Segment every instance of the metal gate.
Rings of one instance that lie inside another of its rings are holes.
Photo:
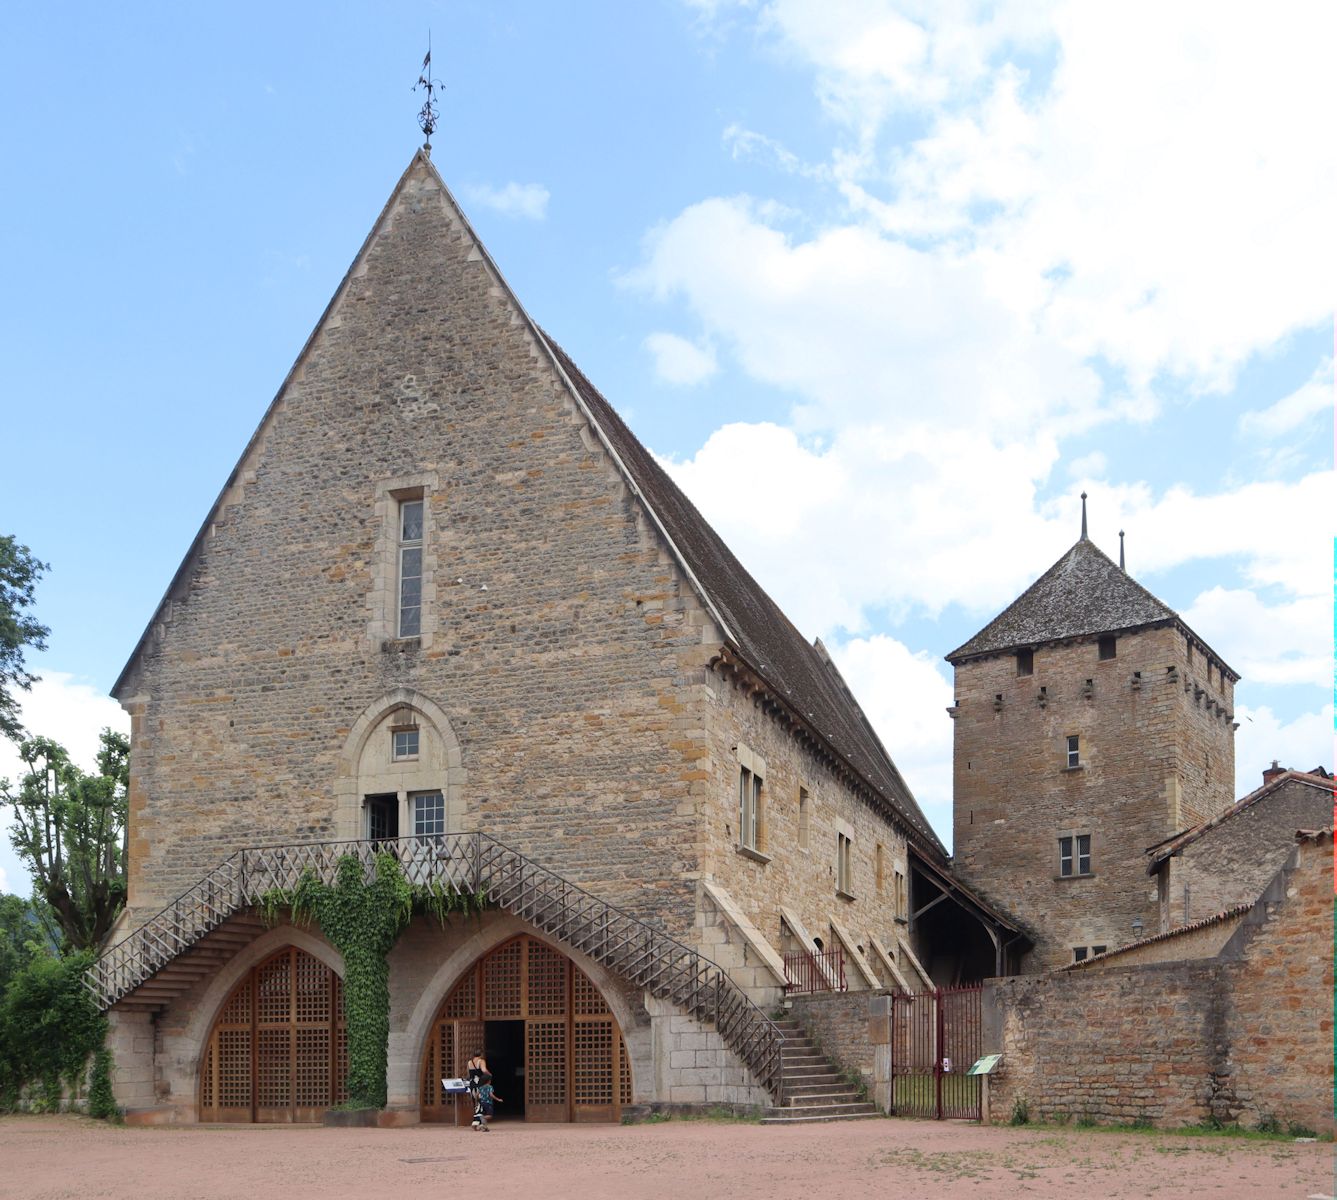
[[[981,1119],[981,1078],[964,1074],[982,1053],[982,987],[974,986],[892,996],[891,1061],[891,1111],[896,1115],[943,1119]]]

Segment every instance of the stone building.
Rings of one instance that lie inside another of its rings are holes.
[[[498,1090],[529,1120],[612,1119],[633,1103],[773,1103],[781,1090],[776,1029],[766,1015],[784,994],[786,952],[841,951],[852,987],[923,986],[931,969],[960,977],[962,945],[987,975],[1026,942],[1018,926],[948,875],[946,852],[832,662],[788,621],[560,347],[528,317],[423,151],[412,160],[211,510],[113,691],[132,718],[128,910],[93,979],[113,1021],[117,1096],[140,1120],[309,1120],[341,1099],[346,1060],[340,954],[314,929],[266,925],[256,909],[265,892],[375,842],[393,847],[410,879],[487,891],[488,911],[441,926],[419,915],[390,954],[390,1108],[400,1121],[453,1115],[438,1083],[482,1047],[499,1067]],[[909,905],[914,871],[942,890],[930,946],[911,944]]]
[[[1212,819],[1231,806],[1234,771],[1233,687],[1239,676],[1192,629],[1088,540],[1084,504],[1081,537],[1048,571],[980,632],[946,657],[955,669],[954,738],[954,868],[958,876],[994,904],[1005,905],[1036,940],[1022,970],[1048,970],[1119,946],[1157,927],[1159,912],[1155,883],[1147,878],[1144,849],[1191,825]]]
[[[1209,821],[1202,822],[1149,849],[1147,871],[1156,882],[1159,907],[1159,931],[1164,933],[1178,927],[1207,920],[1217,914],[1254,901],[1292,850],[1296,830],[1330,827],[1333,819],[1333,779],[1321,766],[1306,773],[1274,765],[1262,774],[1264,784]]]

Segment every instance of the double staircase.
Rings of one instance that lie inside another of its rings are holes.
[[[873,1118],[881,1115],[875,1105],[867,1101],[860,1089],[846,1082],[836,1066],[822,1054],[797,1020],[790,1018],[774,1022],[783,1037],[781,1055],[784,1103],[768,1108],[763,1115],[762,1124],[797,1124]]]
[[[255,909],[282,892],[291,892],[306,874],[334,884],[340,860],[352,855],[370,875],[378,854],[392,854],[412,885],[467,893],[527,921],[558,940],[592,958],[631,983],[709,1023],[779,1105],[785,1105],[789,1080],[783,1050],[790,1045],[784,1033],[717,965],[662,930],[602,900],[486,834],[470,833],[431,837],[349,841],[252,848],[237,851],[195,885],[105,953],[89,969],[84,980],[102,1011],[122,1001],[128,1007],[162,1008],[225,957],[236,944],[257,934]]]

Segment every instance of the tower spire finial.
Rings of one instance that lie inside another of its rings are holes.
[[[1120,544],[1120,558],[1119,563],[1120,569],[1126,573],[1124,540],[1125,536],[1125,530],[1119,530]]]
[[[445,88],[440,80],[431,76],[431,34],[429,29],[427,53],[424,58],[420,74],[412,90],[425,89],[426,99],[418,115],[418,123],[425,136],[424,149],[430,156],[431,144],[430,139],[438,120],[438,109],[434,95],[435,88]]]
[[[1087,510],[1086,507],[1087,494],[1085,491],[1081,493],[1082,508],[1081,531],[1081,540],[1088,540]]]

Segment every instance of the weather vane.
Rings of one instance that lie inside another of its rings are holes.
[[[437,125],[438,110],[434,95],[435,88],[445,88],[439,79],[434,79],[431,74],[431,36],[429,30],[429,43],[428,50],[424,58],[420,75],[412,90],[425,89],[426,99],[418,115],[418,122],[426,138],[425,149],[430,150],[430,138]]]

